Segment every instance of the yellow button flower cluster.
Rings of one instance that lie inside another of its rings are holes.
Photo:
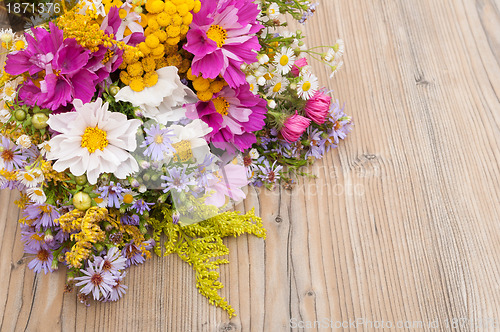
[[[65,38],[74,38],[82,46],[94,52],[98,50],[100,45],[107,47],[113,46],[116,42],[112,36],[106,34],[100,29],[100,25],[96,20],[98,16],[91,10],[87,10],[87,14],[85,16],[77,13],[82,4],[78,4],[75,8],[61,16],[56,22],[59,28],[63,29],[64,31]]]
[[[145,88],[156,85],[158,80],[158,76],[155,71],[166,66],[178,66],[180,74],[186,73],[190,65],[190,61],[183,51],[179,52],[178,43],[185,39],[193,18],[193,13],[199,12],[201,5],[200,0],[138,0],[135,5],[142,5],[145,7],[139,7],[141,12],[141,24],[145,30],[145,41],[137,45],[137,47],[143,55],[138,57],[133,54],[125,52],[124,57],[124,62],[120,68],[124,70],[120,73],[120,78],[123,83],[130,86],[133,91],[140,92]]]
[[[192,73],[191,68],[187,71],[186,78],[191,81],[192,81],[193,87],[197,92],[197,95],[200,100],[206,102],[210,101],[213,97],[213,95],[221,91],[225,85],[227,85],[226,81],[220,77],[218,77],[215,79],[206,79],[201,76],[194,76]]]

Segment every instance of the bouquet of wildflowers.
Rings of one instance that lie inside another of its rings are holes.
[[[143,263],[151,254],[164,255],[175,253],[195,268],[199,292],[233,316],[234,310],[218,292],[221,287],[217,268],[228,261],[221,257],[229,252],[221,239],[246,233],[265,238],[262,222],[252,211],[244,214],[230,210],[230,205],[245,198],[245,186],[249,184],[271,188],[282,178],[288,182],[300,168],[338,144],[350,130],[351,120],[319,84],[304,55],[323,61],[335,72],[342,64],[343,45],[340,41],[324,50],[305,48],[300,31],[292,33],[281,30],[280,13],[287,13],[302,23],[314,12],[316,6],[304,1],[198,0],[85,0],[76,2],[62,0],[52,5],[53,10],[31,18],[27,23],[36,26],[15,34],[9,29],[0,32],[1,45],[8,53],[0,80],[2,104],[0,112],[0,187],[20,190],[20,199],[16,202],[22,210],[20,224],[25,251],[31,258],[28,267],[36,272],[52,272],[62,267],[67,271],[67,292],[77,288],[80,301],[118,301],[126,292],[126,274],[129,267]]]

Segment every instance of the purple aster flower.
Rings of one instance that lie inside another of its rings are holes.
[[[315,129],[311,127],[309,127],[306,132],[307,138],[306,138],[309,143],[308,151],[306,152],[305,157],[307,158],[311,156],[317,159],[321,159],[323,156],[325,152],[325,142],[321,137],[321,132],[317,129]]]
[[[276,160],[271,166],[268,160],[264,160],[263,165],[259,165],[259,168],[261,172],[261,174],[259,174],[260,179],[265,183],[271,184],[272,185],[276,183],[280,178],[280,171],[282,170],[283,166],[279,165],[275,165],[278,163],[277,162]]]
[[[53,259],[53,255],[51,250],[50,250],[45,246],[43,246],[38,249],[34,249],[29,247],[25,247],[25,253],[31,254],[35,255],[33,260],[28,263],[28,268],[32,270],[36,273],[40,273],[43,269],[45,275],[49,272],[53,272],[53,269],[51,267]]]
[[[157,161],[163,160],[165,153],[175,152],[169,137],[174,137],[173,131],[170,129],[161,129],[159,124],[156,124],[147,129],[144,130],[147,135],[144,142],[141,145],[141,147],[147,147],[143,154],[146,156],[151,157],[152,160]]]
[[[13,142],[7,137],[2,135],[1,137],[0,150],[0,169],[4,169],[10,172],[14,170],[14,169],[18,169],[22,167],[27,158],[27,155],[23,153],[21,148]]]
[[[155,204],[153,203],[148,203],[141,199],[138,199],[131,207],[131,209],[133,209],[138,213],[142,215],[145,211],[149,211],[152,209],[148,206],[151,206]]]
[[[344,139],[351,130],[352,122],[351,118],[343,112],[344,107],[340,108],[338,100],[334,104],[333,102],[330,109],[330,113],[327,119],[331,126],[331,129],[327,131],[328,137],[326,143],[328,148],[332,145],[337,145],[341,139]]]
[[[145,258],[141,250],[133,242],[131,242],[125,245],[125,246],[122,250],[122,255],[127,258],[126,267],[128,267],[133,264],[134,265],[136,265],[141,264],[145,262]],[[143,246],[144,244],[146,250],[151,250],[154,245],[154,241],[153,239],[143,242]]]
[[[33,251],[39,250],[46,245],[44,238],[44,234],[39,232],[32,226],[25,224],[20,224],[21,234],[21,240],[24,244],[26,248]]]
[[[255,132],[260,130],[264,127],[267,110],[267,102],[259,96],[253,94],[249,89],[249,85],[245,84],[235,89],[225,86],[219,93],[215,94],[213,99],[207,102],[200,101],[195,104],[195,107],[188,107],[187,115],[193,119],[199,118],[209,125],[213,130],[205,137],[216,147],[234,153],[236,149],[243,151],[251,147],[256,141]]]
[[[24,217],[32,221],[31,225],[34,226],[38,231],[42,227],[46,227],[44,228],[55,226],[54,220],[58,219],[60,217],[60,213],[57,211],[55,206],[48,204],[31,204],[26,207],[23,212]]]
[[[178,192],[189,191],[190,187],[188,186],[193,186],[197,184],[195,178],[186,174],[187,165],[182,168],[180,167],[173,167],[167,170],[168,175],[162,175],[161,179],[167,182],[160,184],[165,189],[163,190],[165,193],[173,189]]]
[[[94,266],[102,266],[102,271],[107,271],[116,276],[119,274],[119,271],[125,269],[126,262],[126,258],[122,256],[121,251],[116,247],[111,247],[107,253],[104,257],[98,256],[94,257]]]
[[[203,187],[204,187],[208,186],[209,182],[215,178],[215,176],[212,171],[212,167],[214,162],[215,157],[212,155],[206,155],[203,162],[199,163],[197,166],[195,175],[198,182],[198,186]]]
[[[135,225],[135,226],[139,225],[140,221],[140,219],[138,215],[134,214],[133,215],[123,214],[120,219],[121,223],[125,225]]]
[[[95,265],[92,263],[90,263],[87,269],[82,269],[79,271],[85,275],[74,279],[77,281],[76,286],[85,286],[79,291],[86,295],[92,293],[94,300],[98,300],[107,297],[115,283],[114,276],[108,271],[103,270],[104,260],[99,265]]]
[[[120,183],[115,184],[112,180],[108,186],[103,186],[98,188],[98,191],[101,192],[100,198],[108,202],[108,207],[113,207],[120,208],[120,202],[123,198],[123,197],[122,193],[126,191],[127,190],[123,188]]]
[[[188,43],[183,47],[189,52],[194,54],[192,69],[193,75],[201,75],[205,78],[215,78],[221,74],[230,87],[234,88],[246,83],[245,75],[239,67],[244,63],[253,63],[257,61],[255,51],[259,51],[261,47],[255,33],[259,32],[263,26],[258,23],[256,19],[260,12],[257,5],[250,0],[215,0],[211,1],[202,1],[201,9],[193,18],[187,37]]]
[[[19,75],[27,72],[31,77],[22,86],[19,92],[19,99],[31,106],[38,106],[55,110],[70,103],[75,99],[80,99],[84,104],[90,101],[95,91],[95,86],[98,76],[86,68],[90,56],[90,52],[77,43],[74,38],[63,38],[63,30],[58,28],[54,23],[49,22],[50,32],[42,28],[32,28],[33,37],[26,32],[25,36],[28,43],[27,49],[9,54],[6,61],[5,71],[12,75]]]
[[[121,274],[114,275],[114,279],[115,283],[112,288],[108,295],[103,301],[107,302],[108,301],[117,301],[127,292],[125,291],[129,288],[125,285],[123,285],[123,280],[126,275],[126,272],[124,272]]]

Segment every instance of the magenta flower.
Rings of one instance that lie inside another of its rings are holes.
[[[188,43],[183,47],[193,55],[192,70],[193,75],[201,75],[205,78],[216,78],[220,73],[231,88],[237,87],[246,83],[245,76],[239,67],[244,63],[253,63],[257,61],[256,53],[261,47],[255,34],[263,28],[256,20],[260,9],[250,0],[215,0],[213,1],[202,1],[201,10],[194,17],[187,36]]]
[[[298,59],[297,59],[291,69],[292,73],[295,77],[298,77],[300,74],[300,69],[308,65],[307,59],[305,58],[300,58]]]
[[[95,91],[95,84],[98,76],[86,68],[90,56],[90,52],[78,44],[75,39],[70,38],[64,39],[62,30],[51,22],[49,31],[42,28],[32,28],[34,37],[25,34],[28,45],[26,50],[14,52],[8,55],[6,62],[5,71],[12,75],[19,75],[27,72],[32,77],[24,83],[19,92],[19,99],[31,106],[37,105],[43,108],[54,110],[66,105],[75,99],[80,99],[85,103],[90,101]]]
[[[308,100],[305,106],[305,112],[307,116],[317,124],[323,124],[326,120],[327,115],[328,117],[331,101],[331,97],[326,95],[321,91],[317,91],[312,98]]]
[[[198,101],[194,107],[188,107],[187,116],[193,119],[199,118],[209,125],[213,130],[207,135],[206,139],[212,143],[215,147],[226,150],[232,154],[236,149],[243,151],[249,148],[257,141],[254,132],[262,129],[265,124],[264,120],[267,112],[266,101],[249,90],[249,85],[245,84],[235,89],[226,86],[219,93],[215,94],[213,99],[208,102]]]
[[[297,141],[304,132],[309,126],[311,122],[311,120],[299,115],[296,110],[295,114],[286,119],[280,132],[283,137],[286,141],[291,143]]]

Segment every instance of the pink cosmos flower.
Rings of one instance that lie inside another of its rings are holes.
[[[31,106],[37,105],[43,108],[54,110],[66,105],[75,99],[80,99],[85,103],[90,101],[95,91],[95,84],[98,76],[86,68],[91,53],[81,46],[72,38],[63,39],[63,31],[51,22],[49,23],[50,31],[40,28],[32,28],[33,36],[25,34],[28,45],[26,50],[14,52],[8,55],[6,62],[5,71],[12,75],[18,75],[28,72],[31,78],[24,83],[19,92],[19,99]]]
[[[263,128],[265,124],[264,120],[267,112],[266,101],[257,95],[254,95],[249,89],[249,85],[245,84],[235,89],[226,86],[208,102],[204,102],[200,101],[195,104],[188,105],[186,115],[192,119],[201,119],[213,129],[205,138],[212,143],[216,147],[232,153],[237,149],[243,151],[251,147],[256,141],[255,132]]]
[[[307,59],[305,58],[300,58],[298,59],[297,59],[291,69],[292,73],[295,77],[298,77],[300,74],[300,69],[308,65]]]
[[[331,102],[331,97],[326,95],[321,91],[317,91],[312,98],[308,100],[305,106],[305,112],[307,116],[317,124],[323,124],[328,116]]]
[[[311,122],[311,120],[298,114],[296,110],[295,114],[286,119],[280,132],[285,140],[291,143],[297,141],[309,126]]]
[[[253,63],[257,61],[256,53],[261,47],[255,34],[264,27],[256,21],[259,11],[258,6],[250,0],[214,0],[210,1],[202,1],[201,10],[194,17],[187,36],[188,43],[183,47],[193,55],[192,70],[193,75],[201,75],[205,78],[216,78],[220,73],[231,88],[237,87],[246,83],[245,75],[240,68],[242,63]]]
[[[209,205],[213,205],[221,208],[226,202],[226,197],[238,202],[244,199],[247,195],[240,189],[248,184],[248,180],[245,166],[231,163],[222,167],[218,172],[218,177],[209,181],[207,192],[212,191],[212,194],[206,198],[205,203]]]

